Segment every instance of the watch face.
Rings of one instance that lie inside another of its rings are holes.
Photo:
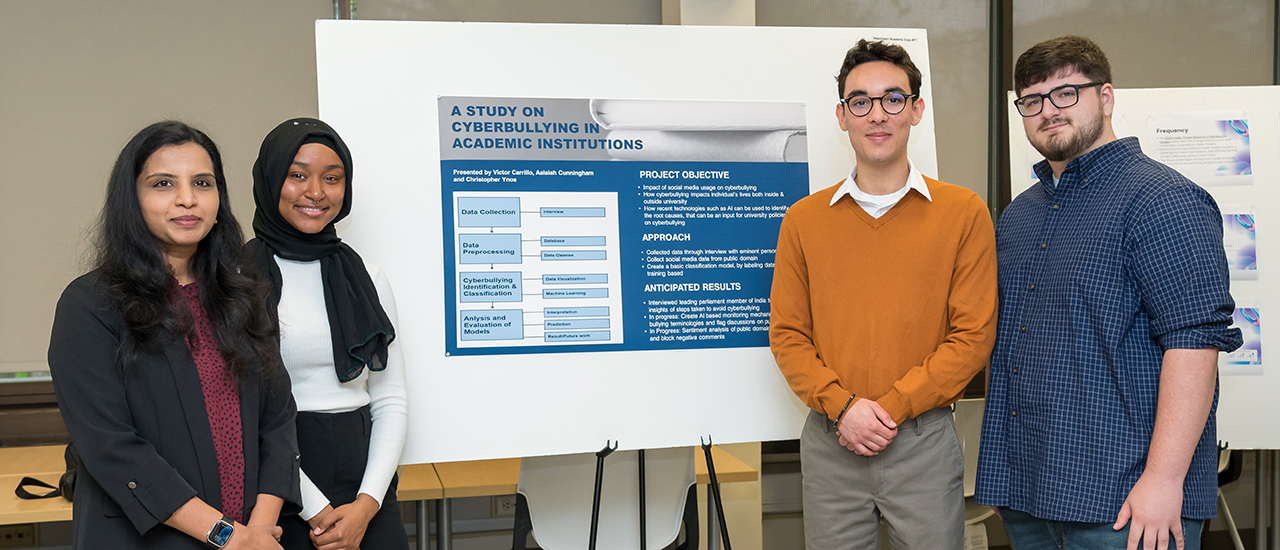
[[[223,523],[219,523],[210,537],[210,542],[220,548],[226,545],[230,538],[233,532],[233,526]]]

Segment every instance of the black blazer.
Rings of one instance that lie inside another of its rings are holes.
[[[83,462],[74,493],[72,548],[117,549],[202,549],[204,543],[162,523],[192,496],[220,509],[220,473],[198,373],[183,335],[172,334],[163,339],[162,352],[142,354],[127,376],[114,359],[128,328],[117,308],[106,299],[97,271],[79,277],[67,287],[57,305],[48,358],[59,409]],[[299,464],[294,419],[297,411],[283,367],[277,391],[265,392],[257,379],[242,381],[240,395],[245,461],[245,521],[261,492],[282,497],[286,502],[282,515],[300,511]]]

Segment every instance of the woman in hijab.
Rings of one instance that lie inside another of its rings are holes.
[[[297,431],[301,453],[303,510],[299,515],[280,518],[285,549],[405,549],[408,545],[396,499],[395,473],[407,431],[407,403],[403,359],[395,337],[395,306],[390,284],[377,266],[367,263],[338,237],[334,224],[348,215],[352,204],[352,163],[348,147],[331,127],[317,119],[301,118],[283,122],[265,137],[253,170],[256,210],[253,225],[256,237],[245,245],[247,270],[271,283],[281,336],[279,350],[289,374],[298,408]]]
[[[97,228],[95,269],[71,282],[58,302],[47,359],[62,416],[82,461],[74,489],[72,547],[102,549],[279,549],[277,515],[299,510],[298,470],[293,401],[276,346],[277,330],[266,307],[264,286],[239,273],[239,256],[243,238],[239,224],[231,212],[219,150],[204,133],[178,121],[155,123],[136,134],[120,153],[108,181],[106,199]]]

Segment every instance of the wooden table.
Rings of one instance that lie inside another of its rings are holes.
[[[415,498],[419,495],[438,495],[437,512],[437,550],[451,550],[451,498],[509,495],[516,493],[519,481],[521,458],[428,464],[405,466],[402,470],[398,496],[401,501],[417,500],[417,549],[428,550],[429,532],[427,526],[426,500],[433,497]],[[718,482],[725,483],[755,481],[759,479],[759,471],[714,445],[712,451]],[[708,484],[709,480],[704,453],[699,449],[695,449],[695,472],[698,484]],[[434,469],[438,485],[433,484],[426,472],[429,467]],[[415,472],[412,478],[404,473],[411,469]]]
[[[518,487],[521,458],[446,463],[407,465],[401,469],[397,497],[401,501],[417,501],[418,510],[417,519],[418,547],[426,550],[429,538],[426,501],[437,500],[438,550],[451,550],[451,537],[450,499],[457,498],[515,494]],[[55,486],[65,470],[64,445],[0,448],[0,525],[62,521],[70,521],[72,516],[72,503],[60,498],[23,501],[12,492],[22,477],[31,476]],[[759,479],[759,472],[718,447],[713,447],[712,451],[717,470],[717,479],[722,483],[754,481]],[[708,484],[704,454],[695,448],[695,471],[698,484]]]
[[[22,477],[30,476],[55,486],[65,470],[64,445],[0,448],[0,525],[62,521],[70,521],[72,514],[72,503],[61,498],[30,500],[20,499],[13,493]]]

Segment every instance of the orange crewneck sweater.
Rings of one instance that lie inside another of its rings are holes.
[[[770,347],[793,392],[807,405],[835,420],[851,395],[876,400],[897,422],[958,400],[967,382],[987,364],[995,339],[997,303],[996,257],[993,226],[986,205],[974,192],[925,177],[933,202],[913,190],[879,220],[871,217],[847,195],[830,205],[838,184],[798,201],[789,209],[781,225],[771,297]]]

